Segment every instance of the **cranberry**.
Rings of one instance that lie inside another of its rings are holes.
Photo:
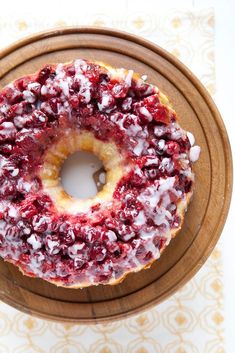
[[[17,226],[21,232],[21,235],[29,235],[31,233],[31,229],[30,226],[26,220],[22,221],[24,220],[20,220],[17,224]]]
[[[14,182],[13,184],[13,182],[9,180],[5,180],[2,184],[0,190],[0,194],[2,197],[6,197],[6,198],[10,197],[10,198],[16,195],[16,187]]]
[[[140,118],[142,123],[146,124],[152,121],[153,117],[152,114],[149,110],[143,103],[144,102],[137,102],[133,104],[134,110],[134,111]]]
[[[60,102],[58,98],[52,98],[48,100],[49,107],[48,108],[50,107],[52,114],[57,114],[58,112],[58,105]],[[45,108],[44,109],[45,111]]]
[[[122,111],[126,113],[126,112],[130,112],[130,111],[132,107],[132,98],[130,97],[128,97],[124,99],[121,105],[121,107]]]
[[[125,129],[129,129],[129,127],[131,131],[129,132],[135,136],[140,130],[141,132],[140,122],[139,118],[136,116],[132,114],[126,114],[123,118],[123,126]]]
[[[75,235],[73,229],[69,229],[67,233],[63,235],[62,239],[63,239],[64,244],[69,245],[73,244],[75,240]]]
[[[107,218],[105,222],[105,226],[106,225],[108,229],[113,230],[115,231],[118,227],[119,224],[117,220],[115,219]]]
[[[76,93],[79,92],[81,85],[80,86],[80,81],[79,81],[75,78],[71,86],[71,89],[74,90],[72,91]]]
[[[189,150],[191,146],[191,145],[187,136],[185,136],[183,137],[178,139],[177,141],[180,146],[180,149],[182,153],[188,151],[189,151]]]
[[[1,124],[6,121],[6,119],[3,115],[2,117],[0,112],[0,124]],[[1,110],[1,105],[0,108]]]
[[[16,166],[14,162],[14,161],[11,160],[11,156],[10,158],[5,158],[5,157],[0,155],[0,162],[1,166],[0,171],[0,181],[6,181],[7,183],[6,177],[17,177],[19,173],[19,169]]]
[[[131,184],[135,186],[141,186],[145,185],[146,181],[146,178],[142,170],[138,168],[138,170],[136,167],[130,179]]]
[[[74,264],[74,267],[76,270],[81,268],[85,263],[86,262],[82,259],[78,258],[74,258],[73,260]]]
[[[158,170],[155,168],[152,168],[144,170],[144,174],[147,179],[156,179],[156,178],[158,174]]]
[[[120,253],[119,257],[121,258],[125,258],[132,250],[132,248],[130,244],[126,243],[123,243],[119,244],[120,248],[119,246]],[[115,255],[117,255],[116,253]]]
[[[52,67],[49,65],[45,66],[44,65],[43,69],[40,70],[36,79],[41,85],[45,84],[45,83],[48,79],[50,77],[54,78],[53,77],[54,71]]]
[[[41,84],[37,82],[30,82],[27,86],[27,90],[31,91],[35,96],[39,96],[41,92]]]
[[[16,134],[16,142],[17,146],[21,147],[25,152],[31,151],[33,152],[36,146],[35,136],[37,133],[38,132],[33,129],[22,129],[21,131]]]
[[[90,242],[93,243],[100,240],[101,235],[102,231],[99,227],[93,228],[89,226],[82,226],[80,230],[80,237],[86,241],[86,242]]]
[[[141,244],[137,247],[136,254],[136,256],[138,260],[142,263],[146,263],[149,259],[149,256],[151,259],[152,255],[153,254],[148,254],[148,252],[144,246],[145,245]]]
[[[13,123],[11,122],[3,122],[0,126],[0,140],[1,142],[6,141],[10,141],[14,140],[16,135],[17,131]]]
[[[151,107],[155,107],[157,103],[158,104],[159,103],[159,99],[158,95],[154,94],[144,98],[143,101],[145,106],[151,108]]]
[[[8,103],[12,105],[13,104],[20,103],[18,102],[22,101],[23,96],[21,92],[14,88],[12,88],[8,86],[8,87],[5,88],[5,96],[7,99]]]
[[[179,144],[177,142],[173,141],[167,141],[166,144],[166,150],[167,154],[171,155],[176,154],[178,154],[180,150]]]
[[[166,243],[167,239],[164,237],[162,237],[158,235],[153,238],[153,242],[156,248],[159,248],[157,249],[162,250],[164,247]]]
[[[38,234],[34,233],[30,235],[27,239],[27,243],[29,244],[30,248],[34,249],[32,250],[37,250],[41,248],[42,246],[42,240],[40,236]]]
[[[75,74],[75,69],[73,65],[71,65],[67,67],[66,71],[69,76],[74,76]]]
[[[112,111],[115,107],[115,100],[114,98],[109,91],[102,91],[100,97],[98,100],[98,107],[101,112],[108,112]]]
[[[90,252],[90,256],[91,260],[95,260],[99,262],[103,261],[105,259],[107,252],[106,248],[105,247],[98,244],[94,244],[92,247],[92,248]]]
[[[167,107],[161,104],[158,104],[153,115],[154,120],[158,123],[164,123],[166,124],[170,122],[170,116],[169,111]]]
[[[125,98],[127,94],[129,88],[127,84],[125,83],[117,83],[113,86],[112,91],[112,93],[113,97],[118,98]]]
[[[144,162],[143,167],[147,168],[150,167],[157,167],[159,164],[159,158],[156,156],[145,156],[143,159]]]
[[[21,91],[22,91],[26,90],[28,85],[30,81],[30,78],[26,76],[27,77],[23,77],[15,81],[15,86]]]
[[[119,210],[117,213],[117,215],[122,222],[125,222],[131,224],[133,222],[134,218],[138,213],[138,211],[134,209],[124,208],[123,210]]]
[[[36,97],[35,96],[31,91],[27,90],[26,90],[24,91],[23,92],[23,98],[26,102],[30,103],[34,103],[36,101]]]
[[[54,263],[47,261],[48,262],[43,262],[42,267],[42,271],[43,273],[52,272],[55,268],[55,267]]]
[[[54,255],[59,253],[61,249],[61,243],[60,239],[58,235],[49,234],[45,237],[44,241],[46,249],[50,255]]]
[[[16,223],[19,218],[19,213],[18,206],[13,204],[11,204],[11,205],[7,207],[5,214],[5,219],[11,223]]]
[[[33,105],[25,101],[24,101],[17,104],[12,105],[8,111],[7,115],[9,119],[10,118],[13,118],[20,115],[20,116],[24,116],[24,114],[28,114],[32,112],[33,108]]]
[[[16,226],[12,226],[8,228],[6,233],[6,237],[10,239],[15,238],[17,239],[19,237],[20,233],[20,231],[18,227]]]
[[[87,245],[83,242],[78,241],[73,244],[73,245],[68,248],[68,255],[73,259],[78,258],[83,260],[84,261],[88,260],[89,258],[89,249]]]
[[[119,243],[115,241],[116,242],[107,242],[106,245],[107,249],[109,253],[114,254],[115,257],[119,256],[121,252],[120,248]]]
[[[97,213],[94,215],[94,219],[91,220],[91,224],[92,226],[96,226],[103,225],[104,223],[105,217],[101,214]],[[95,212],[99,210],[101,208],[99,207],[98,209],[94,209],[95,206],[91,208],[93,213],[94,212]]]
[[[108,231],[104,231],[101,236],[102,241],[104,241],[106,243],[115,243],[117,239],[116,233],[115,232],[111,230],[106,230]]]
[[[119,226],[117,230],[118,231],[117,235],[120,240],[121,238],[121,240],[126,242],[135,237],[135,235],[134,231],[133,231],[131,226],[123,224],[119,225]]]
[[[69,103],[71,104],[72,108],[77,109],[79,107],[80,101],[77,95],[73,94],[75,95],[71,95],[69,98]]]
[[[46,115],[41,111],[37,110],[35,110],[32,114],[30,120],[29,118],[27,122],[26,120],[25,126],[29,128],[33,128],[42,127],[42,128],[46,126],[48,119]]]
[[[91,88],[93,87],[82,86],[81,87],[78,93],[78,97],[81,103],[85,103],[86,104],[90,102],[91,100]]]
[[[156,151],[154,147],[149,147],[147,150],[147,154],[151,156],[156,156],[157,152],[156,154]]]
[[[137,98],[142,97],[154,94],[156,93],[155,90],[154,86],[152,86],[146,83],[140,79],[137,81],[133,81],[132,88],[133,93]]]
[[[167,126],[165,125],[156,125],[154,128],[154,133],[157,137],[161,137],[165,135],[167,132]]]
[[[159,170],[160,172],[169,174],[173,172],[174,168],[174,164],[172,160],[170,159],[172,158],[163,158],[159,166]]]
[[[67,275],[69,274],[73,274],[74,272],[75,265],[74,260],[70,259],[64,259],[62,263],[58,263],[57,266],[57,272],[59,269],[59,271],[63,276],[63,274]],[[78,261],[77,264],[77,268],[81,267],[81,265]]]
[[[113,273],[112,264],[111,260],[107,259],[105,262],[100,265],[100,270],[97,274],[97,280],[100,282],[104,283],[108,282],[110,278],[111,278]]]
[[[21,263],[29,264],[30,262],[30,255],[28,254],[22,253],[21,255],[20,253],[19,260]]]
[[[134,191],[131,191],[127,192],[123,199],[124,199],[125,206],[129,209],[136,209],[134,210],[138,211],[142,209],[141,203],[137,200],[137,195]]]
[[[40,233],[44,233],[47,230],[49,221],[50,220],[49,217],[42,216],[37,214],[37,215],[34,216],[32,220],[32,225],[34,230]]]
[[[24,201],[21,207],[20,208],[22,218],[30,219],[37,214],[37,210],[35,206],[32,204],[31,203],[30,199],[29,201]]]
[[[177,190],[181,190],[183,192],[187,193],[191,191],[192,185],[192,180],[187,178],[188,177],[182,174],[180,174],[179,177],[179,183],[176,187]]]
[[[173,215],[177,212],[176,211],[177,208],[174,202],[173,202],[169,204],[166,209]]]

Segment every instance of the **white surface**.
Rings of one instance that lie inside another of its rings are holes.
[[[234,101],[234,92],[233,83],[235,79],[235,70],[234,66],[235,60],[235,52],[234,48],[235,36],[235,23],[234,19],[235,7],[235,2],[231,0],[225,1],[216,1],[216,31],[215,44],[216,74],[217,88],[215,100],[220,111],[227,129],[229,136],[233,154],[234,157],[235,153],[235,131],[233,103]],[[233,197],[229,214],[221,239],[223,246],[224,254],[225,308],[226,337],[227,353],[233,353],[235,349],[235,330],[234,326],[235,310],[235,268],[234,253],[235,245],[234,228],[235,224],[234,220],[235,210],[235,206],[234,197]]]
[[[97,188],[94,180],[92,176],[97,171],[102,167],[102,163],[94,154],[87,152],[81,152],[81,151],[73,154],[67,158],[62,167],[61,172],[61,181],[62,185],[67,193],[72,196],[83,199],[92,197],[97,194]]]
[[[58,18],[59,14],[62,16],[71,15],[75,9],[80,12],[89,10],[96,13],[105,9],[122,7],[123,12],[128,8],[142,9],[147,3],[155,9],[166,7],[182,7],[201,8],[211,6],[215,8],[216,26],[215,50],[216,58],[216,68],[217,90],[215,99],[225,123],[230,137],[231,146],[235,155],[235,129],[233,104],[234,98],[234,89],[235,71],[234,67],[235,59],[235,52],[234,48],[235,36],[235,23],[234,19],[235,7],[235,2],[231,0],[222,1],[200,0],[188,1],[184,0],[172,1],[164,1],[164,3],[155,0],[141,1],[128,0],[128,2],[120,0],[117,2],[106,0],[84,2],[73,0],[62,2],[54,8],[58,1],[53,0],[49,1],[41,0],[40,5],[30,0],[16,1],[12,7],[12,1],[1,4],[1,15],[10,15],[12,11],[16,12],[18,16],[35,15],[35,7],[37,7],[37,16],[45,18]],[[235,268],[234,253],[235,245],[234,226],[235,224],[233,216],[235,213],[235,205],[233,200],[230,212],[221,240],[225,256],[224,271],[225,286],[226,334],[227,353],[234,353],[235,341],[234,328],[235,306]]]
[[[215,9],[215,35],[215,57],[216,79],[216,90],[215,101],[224,121],[230,140],[234,162],[235,150],[235,115],[233,107],[234,103],[235,59],[235,51],[234,47],[235,39],[235,23],[234,19],[235,7],[235,2],[231,0],[221,1],[214,1],[200,0],[194,2],[198,5],[206,6],[211,4]],[[229,214],[220,241],[223,246],[224,257],[224,274],[225,296],[225,326],[226,330],[225,334],[227,353],[234,353],[235,349],[235,325],[234,321],[235,315],[235,263],[234,258],[235,240],[234,231],[235,223],[234,219],[235,211],[235,201],[233,196]]]

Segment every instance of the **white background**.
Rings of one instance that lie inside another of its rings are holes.
[[[149,0],[120,0],[116,1],[108,0],[91,0],[87,1],[73,0],[62,1],[48,0],[42,0],[38,1],[32,0],[13,0],[1,2],[1,16],[9,16],[13,12],[20,17],[28,17],[37,15],[39,19],[64,17],[74,14],[74,9],[84,12],[90,11],[93,13],[101,12],[103,8],[109,9],[122,8],[123,12],[134,7],[137,11],[149,6],[159,12],[163,8],[170,8],[183,7],[193,9],[200,9],[210,6],[214,8],[215,12],[215,30],[216,28],[215,43],[216,77],[216,93],[215,100],[227,128],[233,153],[235,156],[235,112],[233,103],[235,98],[235,1],[231,0],[193,0],[189,1],[183,0],[171,1],[163,0],[159,1]],[[224,255],[225,304],[226,342],[226,353],[235,353],[235,249],[235,202],[232,200],[230,211],[221,239]]]

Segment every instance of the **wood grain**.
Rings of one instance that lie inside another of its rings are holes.
[[[173,293],[194,276],[210,254],[220,235],[225,222],[230,202],[232,185],[232,162],[229,141],[222,119],[212,99],[197,78],[179,61],[161,48],[145,40],[126,33],[106,29],[81,27],[60,29],[41,33],[18,42],[0,52],[0,86],[2,87],[16,78],[37,71],[44,63],[67,62],[76,58],[84,58],[102,61],[116,67],[124,67],[148,76],[148,81],[158,86],[170,99],[180,118],[180,123],[184,129],[192,131],[202,149],[200,160],[195,164],[196,184],[193,200],[190,204],[181,233],[172,241],[159,260],[149,269],[128,276],[121,284],[114,286],[100,286],[79,290],[59,288],[44,281],[23,276],[14,266],[0,261],[0,299],[24,312],[48,319],[85,323],[106,322],[110,320],[123,318],[161,302]]]

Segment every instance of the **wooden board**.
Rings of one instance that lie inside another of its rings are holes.
[[[114,286],[100,286],[77,290],[59,288],[44,281],[23,276],[14,266],[0,261],[0,298],[5,302],[25,312],[48,319],[85,323],[107,322],[114,319],[123,318],[159,303],[171,295],[191,278],[199,269],[210,254],[219,237],[226,219],[230,201],[232,185],[232,170],[231,153],[227,134],[219,113],[209,94],[192,73],[181,63],[171,55],[159,47],[143,39],[121,32],[95,28],[66,28],[38,34],[19,42],[0,52],[0,87],[21,76],[35,72],[45,63],[66,62],[76,58],[84,58],[106,62],[116,67],[123,67],[147,75],[149,82],[155,84],[169,97],[181,119],[182,128],[193,132],[202,150],[200,160],[195,164],[196,182],[195,193],[186,216],[183,229],[167,248],[161,258],[149,269],[128,276],[121,284]]]

